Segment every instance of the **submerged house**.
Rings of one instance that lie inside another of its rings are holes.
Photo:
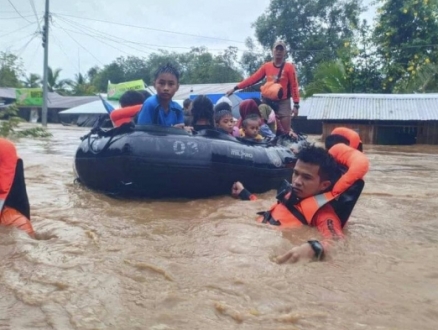
[[[322,134],[324,139],[335,127],[344,126],[356,130],[365,144],[403,145],[404,144],[438,144],[438,94],[316,94],[307,99],[304,110],[306,114],[307,120],[322,122]]]

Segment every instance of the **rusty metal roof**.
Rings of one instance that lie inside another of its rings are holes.
[[[307,113],[307,119],[316,120],[376,120],[409,121],[419,121],[438,120],[438,93],[428,94],[316,94],[302,103],[302,113]]]

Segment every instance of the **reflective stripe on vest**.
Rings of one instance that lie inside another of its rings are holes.
[[[311,225],[314,216],[319,209],[334,199],[334,195],[329,192],[307,198],[295,205],[287,206],[282,203],[278,203],[272,206],[270,210],[266,212],[258,213],[261,215],[256,219],[260,222],[283,227],[286,228],[290,228],[299,227],[303,225]],[[299,213],[294,216],[295,210]],[[303,220],[300,220],[301,216]]]

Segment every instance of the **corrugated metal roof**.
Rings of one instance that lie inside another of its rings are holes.
[[[403,121],[417,121],[438,120],[438,94],[432,94],[316,94],[303,103],[300,115],[307,112],[307,119],[316,120],[380,120]]]
[[[62,96],[54,92],[50,92],[48,95],[48,109],[67,109],[78,106],[98,100],[99,100],[99,96]],[[16,99],[15,88],[6,88],[0,87],[0,98]]]
[[[184,99],[188,98],[192,94],[215,94],[224,93],[233,88],[238,84],[236,83],[221,83],[219,84],[194,84],[192,85],[188,84],[184,85],[180,85],[180,87],[174,97],[176,99]]]

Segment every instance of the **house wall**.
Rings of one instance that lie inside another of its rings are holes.
[[[350,128],[358,132],[364,144],[386,144],[390,145],[417,144],[438,144],[438,121],[426,121],[422,122],[412,121],[398,121],[394,122],[388,121],[376,121],[372,122],[360,121],[356,122],[340,121],[332,121],[328,122],[323,122],[323,130],[322,137],[324,140],[326,136],[330,134],[333,129],[341,126]]]
[[[417,143],[422,144],[438,144],[438,121],[426,121],[428,122],[424,122],[420,123],[418,136],[417,137]]]
[[[350,122],[323,122],[323,131],[322,135],[323,141],[331,133],[333,129],[340,126],[349,128],[354,130],[358,132],[360,136],[363,143],[366,144],[374,144],[375,138],[375,126],[366,122],[356,122],[358,123]]]

